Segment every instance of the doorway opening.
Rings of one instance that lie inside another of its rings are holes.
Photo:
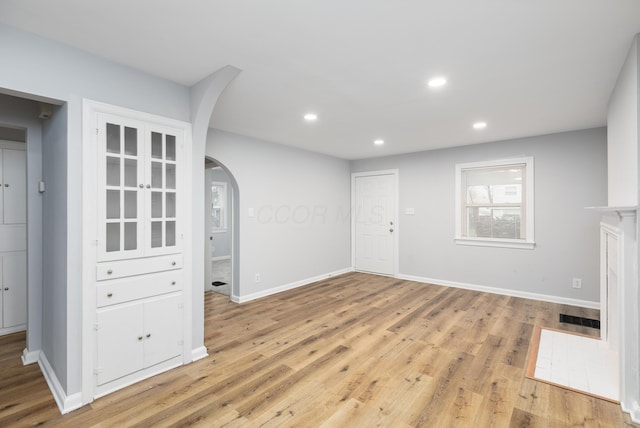
[[[225,167],[214,159],[207,157],[205,161],[205,231],[206,235],[205,252],[205,292],[210,291],[232,297],[237,295],[237,268],[237,247],[236,243],[237,229],[235,218],[237,211],[235,206],[238,200],[237,195],[237,186],[233,177]]]

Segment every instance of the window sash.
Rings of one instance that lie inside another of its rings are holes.
[[[529,218],[533,212],[533,158],[519,158],[510,160],[456,164],[456,230],[455,241],[460,244],[533,248],[533,219]],[[490,210],[475,221],[471,216],[474,209],[476,214],[483,209]],[[508,213],[509,210],[519,210],[519,214]],[[513,231],[512,226],[518,227],[518,231]]]

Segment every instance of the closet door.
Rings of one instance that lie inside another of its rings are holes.
[[[3,325],[4,328],[20,325],[26,323],[26,280],[27,276],[26,265],[26,253],[16,253],[2,256],[2,263]]]
[[[180,162],[182,142],[177,131],[171,128],[153,127],[147,127],[147,145],[146,182],[150,184],[150,191],[147,195],[147,206],[146,242],[148,254],[153,255],[176,253],[181,251],[181,234],[178,213],[180,205],[180,199],[178,175],[182,166]]]
[[[98,192],[97,196],[98,216],[99,260],[116,260],[142,256],[144,251],[143,242],[144,227],[143,218],[145,185],[144,180],[144,148],[143,133],[138,123],[102,114],[99,120]]]
[[[3,184],[4,214],[3,224],[21,224],[26,223],[26,152],[22,150],[3,149],[3,168],[2,166],[3,177],[2,186]]]

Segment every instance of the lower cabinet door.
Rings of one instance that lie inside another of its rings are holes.
[[[183,354],[183,328],[182,295],[168,295],[155,298],[144,303],[144,366],[146,367],[154,365]]]
[[[144,352],[143,303],[129,303],[98,310],[97,315],[97,384],[101,385],[144,368],[143,356]]]
[[[2,260],[3,267],[2,272],[3,300],[2,327],[6,328],[19,325],[26,323],[26,317],[27,313],[26,304],[27,297],[26,288],[27,271],[26,270],[26,253],[3,255]]]

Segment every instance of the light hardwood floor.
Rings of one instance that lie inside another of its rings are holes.
[[[19,356],[24,346],[24,333],[0,337],[0,426],[23,426],[107,427],[116,426],[154,427],[175,426],[232,427],[419,427],[616,427],[633,426],[618,405],[525,378],[524,372],[534,324],[595,335],[595,330],[558,323],[559,312],[597,318],[597,311],[356,273],[350,273],[242,305],[232,304],[226,296],[208,292],[205,297],[205,343],[210,353],[207,358],[120,390],[69,414],[60,416],[37,365],[22,367]]]

